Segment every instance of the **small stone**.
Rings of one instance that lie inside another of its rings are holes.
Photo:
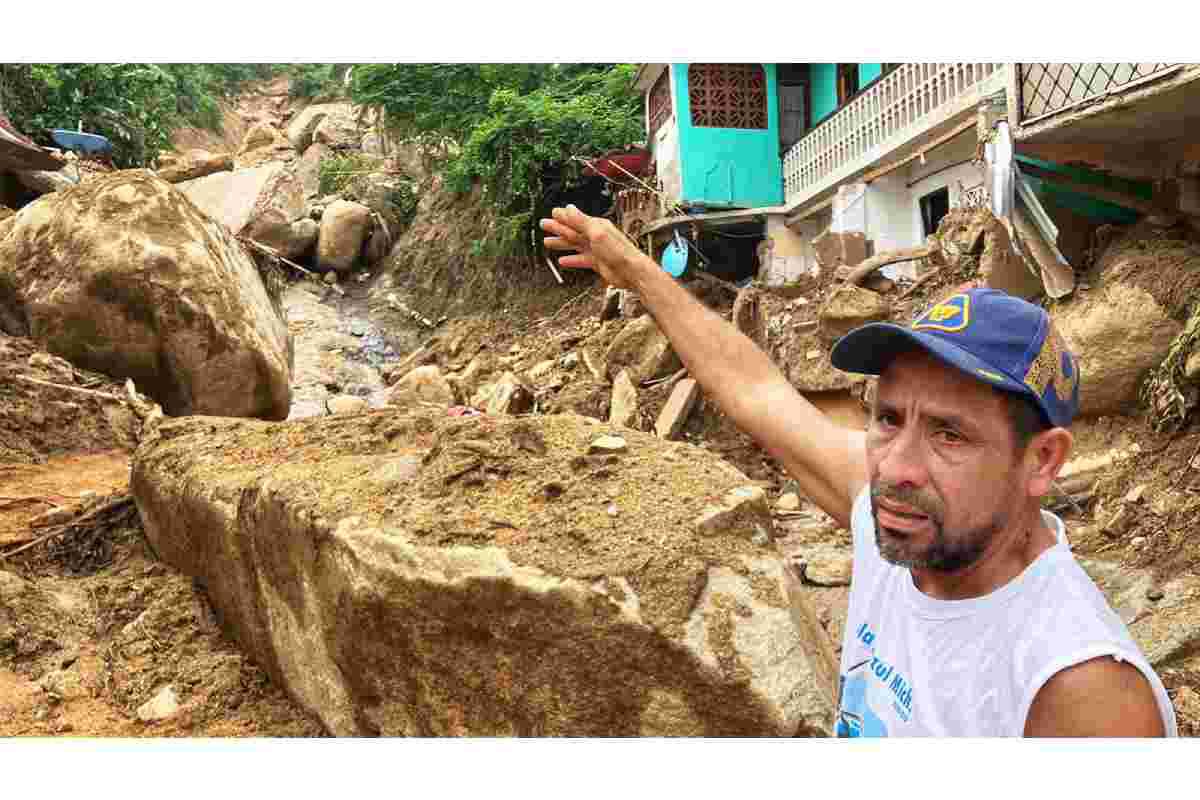
[[[628,448],[626,440],[622,437],[609,435],[603,436],[595,440],[589,445],[588,454],[599,454],[622,453],[627,452]]]
[[[806,352],[806,360],[814,360],[820,358],[822,354],[822,351],[818,349],[814,349]]]
[[[1151,601],[1156,602],[1162,600],[1164,596],[1164,592],[1156,587],[1149,589],[1146,593],[1146,598]]]
[[[789,492],[782,495],[776,503],[776,509],[783,511],[793,511],[799,509],[800,505],[800,500],[797,494]]]
[[[852,557],[849,552],[827,548],[806,552],[803,561],[803,574],[806,582],[823,587],[847,586],[851,583]]]
[[[368,331],[367,327],[364,323],[355,321],[351,324],[350,329],[351,334],[356,337],[362,337],[366,335]]]
[[[563,356],[560,360],[559,364],[564,369],[573,369],[578,365],[580,358],[577,352],[572,352]]]
[[[553,360],[546,360],[539,363],[529,369],[527,374],[532,378],[538,378],[548,374],[554,367],[556,362]]]
[[[521,345],[515,344],[510,348],[510,354],[519,355],[522,351]]]
[[[1126,503],[1139,503],[1142,499],[1147,487],[1145,484],[1139,484],[1131,489],[1126,495],[1124,499]]]
[[[748,524],[762,525],[769,530],[770,518],[765,492],[759,486],[744,486],[732,490],[725,495],[720,504],[706,507],[693,523],[697,532],[708,535],[712,535],[733,530]]]
[[[333,415],[351,415],[365,412],[368,408],[368,402],[365,398],[346,394],[342,394],[329,398],[326,402],[326,407],[329,413]]]
[[[614,518],[619,515],[619,510],[616,504],[609,504],[606,510],[608,515]]]
[[[634,427],[638,417],[638,391],[631,378],[628,370],[622,370],[614,380],[610,404],[609,423],[616,426],[625,427]]]
[[[145,722],[159,721],[169,718],[179,712],[179,704],[177,696],[172,686],[165,686],[149,700],[137,709],[137,717]]]
[[[1108,520],[1103,527],[1105,534],[1114,538],[1119,536],[1125,532],[1132,521],[1130,512],[1128,506],[1122,505],[1117,510]]]
[[[325,274],[323,279],[326,284],[334,285],[338,283],[338,277],[336,272],[331,270]]]
[[[620,290],[610,286],[606,289],[606,293],[599,320],[604,321],[613,319],[620,313],[621,294]]]
[[[370,277],[370,273],[366,272],[362,272],[357,275],[357,282],[361,284],[367,281]]]
[[[1147,539],[1143,536],[1135,536],[1130,541],[1130,546],[1134,548],[1139,548],[1145,545]]]

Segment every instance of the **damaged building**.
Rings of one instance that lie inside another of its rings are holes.
[[[651,177],[617,193],[621,226],[665,264],[684,250],[686,263],[732,281],[779,289],[808,284],[831,262],[850,268],[877,254],[919,250],[953,209],[989,206],[1013,238],[1025,267],[990,276],[989,282],[1020,295],[1062,297],[1074,290],[1073,266],[1084,259],[1095,228],[1109,223],[1128,224],[1146,216],[1200,214],[1200,144],[1187,140],[1187,124],[1200,113],[1200,64],[1061,64],[976,63],[796,64],[642,64],[635,80],[644,97]],[[885,275],[900,281],[917,279],[918,262],[912,258],[885,266]],[[818,252],[825,233],[837,234],[825,253]]]

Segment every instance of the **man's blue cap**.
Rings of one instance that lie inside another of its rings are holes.
[[[908,327],[890,323],[872,323],[851,331],[834,345],[831,355],[832,365],[844,371],[879,376],[896,355],[917,345],[946,364],[999,389],[1030,397],[1053,427],[1068,427],[1079,407],[1079,368],[1077,358],[1069,350],[1044,309],[995,289],[976,288],[950,296],[923,313]]]

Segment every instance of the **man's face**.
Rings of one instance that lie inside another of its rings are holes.
[[[896,357],[880,378],[866,441],[878,550],[888,562],[913,568],[955,572],[975,562],[1027,499],[1007,406],[1001,396],[988,386],[946,366],[928,354],[918,351]]]

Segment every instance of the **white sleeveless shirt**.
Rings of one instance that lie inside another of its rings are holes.
[[[1057,543],[1043,553],[1018,577],[985,597],[954,601],[935,600],[918,591],[909,570],[884,562],[877,549],[868,488],[855,501],[850,522],[854,543],[852,584],[840,666],[839,713],[834,725],[837,736],[1022,736],[1028,711],[1038,690],[1059,670],[1107,654],[1136,666],[1150,681],[1168,737],[1177,735],[1174,711],[1162,684],[1107,601],[1071,554],[1061,519],[1043,511],[1047,525],[1057,533]]]

